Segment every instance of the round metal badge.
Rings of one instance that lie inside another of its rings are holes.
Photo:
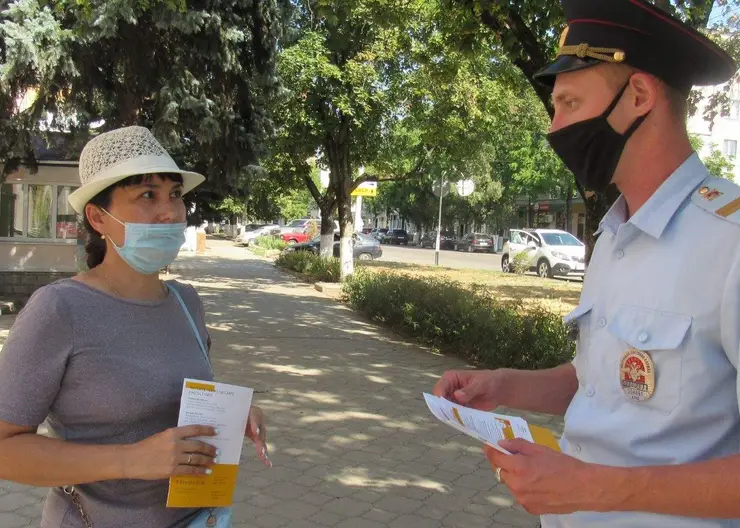
[[[654,364],[650,355],[646,352],[631,348],[625,352],[621,359],[619,372],[620,382],[623,391],[630,399],[640,402],[650,399],[654,393],[655,389],[655,377]]]

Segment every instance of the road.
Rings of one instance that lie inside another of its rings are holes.
[[[501,271],[501,254],[456,252],[445,250],[440,253],[440,266],[459,269],[476,269]],[[405,247],[382,245],[383,255],[381,261],[397,262],[410,264],[431,265],[435,264],[435,251],[431,249],[422,249],[415,247]]]

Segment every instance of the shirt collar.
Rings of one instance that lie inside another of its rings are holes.
[[[626,201],[623,195],[620,195],[602,219],[596,232],[595,235],[600,235],[603,231],[607,231],[614,235],[616,235],[619,226],[627,221],[627,208]]]
[[[655,238],[659,239],[667,226],[681,206],[697,186],[708,176],[708,172],[695,151],[652,195],[648,200],[628,221],[637,228]],[[623,195],[620,196],[601,221],[597,234],[605,230],[615,234],[620,225],[627,221],[627,206]]]

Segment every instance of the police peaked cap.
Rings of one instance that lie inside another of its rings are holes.
[[[562,34],[556,60],[536,74],[535,79],[552,88],[557,74],[578,70],[602,63],[621,63],[656,76],[673,87],[687,94],[693,85],[715,85],[728,81],[735,73],[737,66],[729,55],[708,38],[655,6],[643,0],[562,0],[568,25]]]

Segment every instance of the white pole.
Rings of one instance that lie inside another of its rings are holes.
[[[358,196],[356,197],[354,226],[356,232],[360,232],[364,226],[362,218],[362,196]]]
[[[441,240],[441,232],[442,210],[442,204],[444,192],[445,183],[443,179],[441,180],[440,191],[439,211],[438,220],[438,227],[436,235],[435,265],[439,265],[440,250]]]

